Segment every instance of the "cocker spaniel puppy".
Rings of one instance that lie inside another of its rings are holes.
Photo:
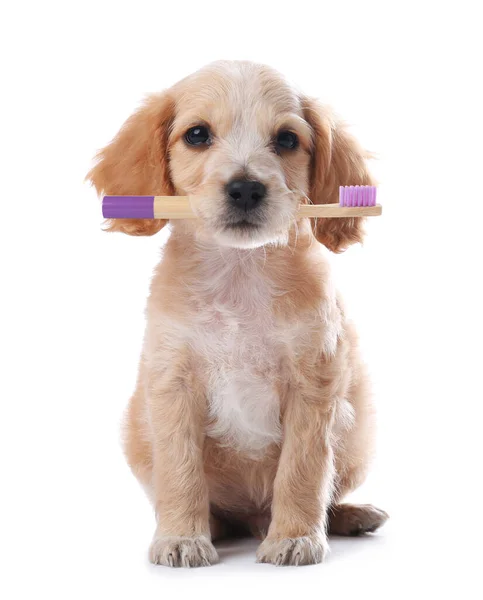
[[[364,480],[371,453],[373,410],[354,332],[334,287],[320,243],[337,253],[363,237],[360,218],[294,220],[299,202],[337,203],[339,185],[372,184],[363,151],[327,109],[294,90],[278,72],[253,62],[217,62],[180,81],[169,90],[149,97],[141,108],[129,118],[113,141],[101,151],[89,177],[99,193],[118,195],[188,195],[198,218],[171,222],[171,233],[152,281],[138,381],[127,412],[124,447],[129,464],[155,506],[157,524],[149,555],[153,563],[171,566],[211,565],[218,559],[212,540],[243,530],[260,538],[257,561],[281,565],[301,565],[321,562],[328,550],[327,533],[350,535],[375,531],[388,515],[370,505],[345,505],[340,501]],[[126,219],[107,222],[107,230],[148,236],[159,231],[167,221]]]

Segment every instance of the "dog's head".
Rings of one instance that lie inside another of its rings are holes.
[[[332,117],[329,111],[313,100],[300,95],[276,71],[261,65],[245,62],[217,62],[186,78],[162,94],[150,96],[142,107],[130,117],[114,140],[100,152],[97,164],[88,175],[98,192],[113,195],[188,195],[197,215],[199,235],[210,236],[220,244],[242,248],[253,247],[273,242],[283,243],[293,223],[298,204],[302,202],[323,203],[338,202],[338,185],[364,185],[372,183],[365,165],[365,154],[357,144]],[[334,251],[341,251],[351,243],[362,240],[361,218],[321,219],[313,223],[313,230],[318,240]],[[160,230],[166,221],[126,219],[109,221],[108,229],[135,235],[150,235]]]

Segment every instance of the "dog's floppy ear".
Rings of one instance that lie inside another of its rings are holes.
[[[336,121],[326,109],[314,99],[303,98],[304,117],[313,130],[313,138],[309,196],[313,204],[339,203],[339,186],[350,185],[374,185],[364,160],[371,156],[362,149],[356,141],[345,129],[343,124]],[[341,252],[353,243],[361,242],[363,237],[362,218],[326,218],[322,219],[314,219],[312,225],[317,240],[334,252]]]
[[[174,188],[169,175],[168,142],[169,131],[174,115],[174,101],[168,92],[148,97],[142,106],[127,120],[111,143],[98,153],[96,166],[88,173],[87,179],[91,181],[99,194],[112,195],[174,195]],[[163,227],[167,221],[158,219],[111,219],[106,221],[106,231],[119,231],[132,235],[153,235]]]

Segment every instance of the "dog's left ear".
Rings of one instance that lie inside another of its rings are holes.
[[[343,124],[336,121],[328,110],[312,98],[303,98],[304,117],[311,127],[313,134],[309,197],[313,204],[339,203],[339,186],[352,185],[374,185],[365,162],[370,156],[345,129]],[[312,226],[317,240],[336,253],[342,252],[351,244],[362,241],[363,235],[362,218],[335,218],[313,219]]]

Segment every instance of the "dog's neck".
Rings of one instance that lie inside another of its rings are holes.
[[[172,233],[165,250],[165,258],[172,266],[171,277],[183,282],[184,293],[189,292],[201,302],[214,303],[236,308],[248,313],[263,309],[264,302],[273,307],[273,301],[283,309],[295,306],[313,308],[318,306],[321,297],[326,295],[330,279],[327,262],[322,254],[320,246],[313,236],[308,221],[300,223],[289,234],[287,243],[283,245],[269,244],[251,249],[241,249],[222,246],[209,237],[196,235],[196,231],[178,221],[172,228]]]

